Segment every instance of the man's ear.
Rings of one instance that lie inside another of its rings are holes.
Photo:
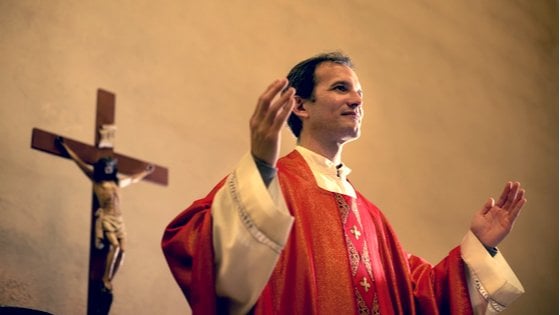
[[[297,95],[294,96],[295,100],[295,104],[293,109],[292,112],[301,119],[306,118],[308,115],[308,113],[306,109],[306,103],[304,99]]]

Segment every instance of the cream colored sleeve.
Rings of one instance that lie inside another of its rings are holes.
[[[232,174],[227,179],[225,184],[217,193],[213,202],[211,210],[213,221],[213,243],[215,256],[216,274],[216,291],[219,296],[227,297],[230,302],[230,314],[246,314],[256,302],[271,274],[287,239],[293,223],[293,219],[286,207],[277,178],[273,179],[267,189],[251,155],[246,153]]]
[[[483,245],[470,230],[465,236],[461,244],[461,255],[467,266],[466,270],[467,280],[471,302],[473,306],[474,314],[496,314],[502,311],[512,303],[517,298],[524,293],[524,288],[500,252],[493,257],[489,254]]]

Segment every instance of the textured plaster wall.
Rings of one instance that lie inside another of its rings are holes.
[[[93,144],[96,88],[103,88],[117,93],[117,151],[163,165],[170,168],[170,186],[164,187],[144,182],[125,189],[122,202],[129,234],[126,262],[115,280],[114,314],[185,314],[188,308],[165,263],[158,244],[165,225],[194,199],[203,196],[248,150],[248,119],[261,91],[274,79],[285,75],[293,63],[321,51],[341,50],[353,56],[366,96],[366,118],[362,139],[347,146],[344,160],[354,171],[351,178],[362,192],[381,207],[394,225],[406,249],[435,263],[463,238],[472,214],[490,195],[497,196],[506,180],[519,179],[527,188],[529,201],[510,237],[500,247],[528,291],[505,314],[557,314],[558,298],[558,8],[557,1],[482,1],[370,1],[360,0],[338,1],[78,1],[0,0],[0,148],[0,304],[37,308],[57,314],[85,314],[91,185],[72,162],[30,149],[31,128],[37,127]],[[293,146],[294,139],[285,131],[283,152]]]

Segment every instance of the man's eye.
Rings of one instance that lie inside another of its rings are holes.
[[[341,91],[343,91],[344,92],[348,90],[346,86],[336,86],[335,85],[334,90]]]

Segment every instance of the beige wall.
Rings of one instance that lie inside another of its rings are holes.
[[[505,314],[557,314],[558,297],[558,9],[556,1],[465,0],[461,1],[247,1],[78,1],[0,0],[0,145],[0,304],[17,305],[42,309],[57,314],[85,314],[91,185],[72,162],[30,149],[31,128],[37,127],[92,144],[96,89],[101,87],[117,93],[117,151],[167,166],[170,170],[170,186],[163,187],[144,182],[124,190],[123,204],[129,233],[127,259],[115,281],[114,314],[184,314],[188,306],[166,267],[159,245],[164,226],[194,199],[202,196],[235,165],[248,146],[248,118],[259,94],[274,78],[284,76],[294,63],[317,52],[340,49],[354,57],[366,96],[366,121],[361,140],[348,146],[343,159],[355,170],[351,178],[361,191],[382,208],[393,224],[407,249],[435,263],[463,238],[471,215],[489,196],[498,194],[506,180],[517,179],[525,183],[530,201],[510,237],[500,247],[528,291]],[[287,151],[295,142],[286,130],[283,151]]]

